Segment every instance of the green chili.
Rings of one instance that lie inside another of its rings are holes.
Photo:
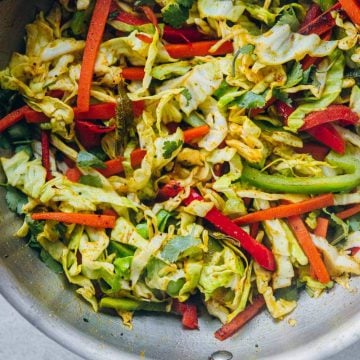
[[[134,311],[138,310],[155,311],[161,311],[165,312],[168,304],[164,302],[159,303],[151,302],[140,301],[128,298],[115,298],[105,297],[100,300],[100,307],[109,308],[122,311]]]

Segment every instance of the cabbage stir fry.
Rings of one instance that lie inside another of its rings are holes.
[[[282,319],[296,308],[300,292],[304,290],[313,298],[332,288],[335,282],[348,288],[350,276],[360,274],[360,8],[357,0],[328,1],[150,0],[126,1],[94,0],[80,1],[58,0],[47,14],[40,12],[34,21],[26,26],[25,51],[13,54],[7,67],[0,71],[0,128],[1,164],[6,177],[6,199],[10,209],[25,219],[16,236],[25,238],[49,267],[63,274],[95,311],[112,308],[130,328],[136,310],[177,313],[182,316],[183,327],[198,329],[197,307],[201,304],[224,324],[214,335],[221,340],[230,336],[265,307],[274,318]]]

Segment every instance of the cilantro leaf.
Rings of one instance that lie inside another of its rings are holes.
[[[303,75],[301,83],[304,84],[308,84],[311,79],[312,79],[314,74],[316,70],[316,66],[314,65],[313,65],[308,68],[308,69],[303,72]]]
[[[52,258],[50,254],[44,249],[41,249],[39,256],[42,262],[45,263],[46,266],[54,272],[59,274],[64,272],[63,271],[62,265]]]
[[[163,18],[164,22],[170,25],[175,28],[180,28],[183,24],[188,19],[189,15],[189,9],[178,4],[172,4],[163,9],[162,14],[163,14]]]
[[[86,151],[80,151],[78,154],[77,161],[77,165],[80,167],[92,167],[100,169],[105,169],[106,167],[105,163],[99,159],[99,158],[92,154]]]
[[[161,257],[165,260],[166,260],[172,263],[176,261],[180,255],[182,253],[186,250],[192,247],[196,246],[200,244],[200,240],[190,235],[186,235],[188,236],[176,236],[174,237],[166,244],[161,253]]]
[[[193,6],[194,0],[177,0],[178,3],[182,6],[190,8]]]
[[[27,196],[15,188],[8,185],[7,190],[5,197],[7,204],[10,210],[20,215],[20,214],[24,213],[22,211],[22,207],[26,204],[27,204],[28,200]]]
[[[229,93],[233,92],[237,90],[237,87],[231,86],[224,80],[223,80],[218,89],[213,94],[215,98],[219,100],[221,97]]]
[[[256,47],[252,44],[248,44],[239,48],[236,52],[233,59],[232,66],[232,75],[235,76],[235,71],[236,61],[240,54],[249,54],[253,52],[255,48]]]
[[[187,101],[186,105],[188,106],[190,101],[192,98],[192,96],[190,92],[187,88],[183,88],[182,92],[181,93],[182,97],[183,95]]]
[[[180,140],[178,141],[165,141],[163,145],[163,156],[166,160],[167,159],[171,158],[172,155],[174,151],[175,151],[180,147],[181,147],[183,143],[184,142]]]
[[[282,12],[280,17],[276,24],[277,25],[281,25],[288,24],[293,32],[297,32],[300,27],[300,23],[298,19],[295,11],[293,7],[289,7]]]
[[[274,88],[272,91],[272,93],[273,97],[287,104],[287,105],[291,105],[292,104],[292,100],[286,92],[282,91],[278,88]]]
[[[234,104],[242,108],[247,109],[262,108],[266,103],[265,96],[260,94],[257,94],[251,91],[249,91],[234,100],[233,103]]]
[[[79,183],[90,186],[100,188],[103,186],[102,182],[99,176],[95,175],[82,175],[79,180]]]

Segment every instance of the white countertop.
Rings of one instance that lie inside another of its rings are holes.
[[[13,360],[83,360],[80,357],[70,352],[52,340],[47,337],[29,323],[9,305],[0,294],[0,359]],[[339,354],[333,356],[326,360],[349,360],[358,359],[359,355],[358,351],[360,343],[356,343]]]

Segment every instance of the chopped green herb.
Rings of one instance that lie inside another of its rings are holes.
[[[77,161],[77,165],[80,167],[90,167],[102,169],[105,169],[106,167],[105,163],[99,159],[99,158],[92,154],[86,151],[80,151],[78,154]]]
[[[166,160],[167,159],[171,158],[172,155],[174,151],[175,151],[180,147],[181,147],[183,143],[184,142],[180,140],[178,141],[165,141],[163,147],[163,156]]]
[[[103,185],[101,180],[99,176],[95,175],[82,175],[79,180],[79,183],[90,186],[95,187],[101,188]]]

